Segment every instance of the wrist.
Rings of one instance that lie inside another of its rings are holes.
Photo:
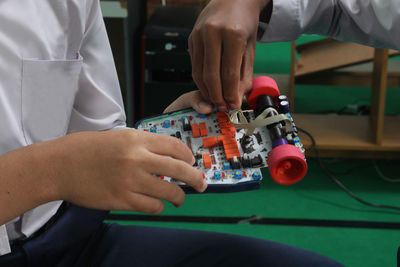
[[[54,144],[55,141],[49,141],[47,142],[39,143],[26,147],[30,152],[26,161],[28,169],[32,170],[32,178],[36,180],[32,183],[36,189],[36,201],[41,204],[61,199],[62,191],[61,193],[62,188],[61,184],[62,173],[57,162],[59,161],[60,155],[59,151],[57,151],[57,145]]]

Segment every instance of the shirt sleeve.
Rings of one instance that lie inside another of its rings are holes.
[[[265,42],[290,41],[296,40],[302,34],[317,34],[332,37],[339,40],[356,42],[362,44],[376,47],[396,49],[400,51],[400,36],[398,32],[400,28],[400,1],[396,0],[285,0],[273,0],[273,8],[271,17],[269,23],[261,22],[259,26],[261,34],[258,41]]]
[[[87,0],[87,14],[85,31],[81,46],[80,53],[83,59],[83,64],[79,79],[78,88],[70,121],[68,132],[83,131],[98,131],[122,128],[126,128],[126,120],[120,88],[114,61],[103,19],[101,12],[100,4],[98,0]]]

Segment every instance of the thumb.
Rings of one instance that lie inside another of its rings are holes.
[[[213,107],[211,104],[204,100],[199,90],[195,91],[193,91],[182,95],[167,107],[164,111],[164,113],[166,113],[186,108],[191,107],[197,111],[198,113],[205,114],[211,113],[213,109]]]
[[[212,112],[213,108],[213,107],[209,102],[205,101],[200,91],[194,91],[192,97],[191,101],[191,105],[198,113],[203,114],[208,114]]]

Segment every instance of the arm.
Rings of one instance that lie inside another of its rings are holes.
[[[358,0],[338,0],[334,1],[318,0],[274,0],[272,14],[269,23],[261,21],[260,28],[263,32],[259,40],[263,42],[286,41],[292,41],[298,38],[302,33],[323,35],[332,37],[339,40],[355,42],[366,45],[385,48],[400,49],[400,37],[398,34],[400,27],[400,2],[395,0],[389,0],[385,1],[373,0],[362,1]]]
[[[82,45],[81,53],[84,58],[84,66],[80,77],[79,88],[71,119],[70,132],[79,131],[89,131],[71,134],[54,140],[31,145],[0,156],[0,225],[41,204],[60,199],[69,201],[78,205],[97,209],[132,210],[154,213],[162,212],[164,205],[162,198],[180,207],[186,196],[179,186],[157,179],[153,174],[173,177],[186,183],[202,193],[207,186],[203,180],[201,172],[193,168],[194,158],[189,148],[177,138],[159,135],[131,129],[110,131],[104,130],[125,128],[122,102],[111,53],[100,12],[98,1],[91,1],[93,5],[88,8],[88,20],[86,33]],[[88,132],[93,130],[102,132]]]
[[[400,28],[400,2],[396,0],[381,1],[377,0],[252,0],[245,1],[240,0],[213,0],[203,11],[197,21],[189,40],[189,46],[192,60],[193,72],[193,77],[205,100],[215,104],[223,110],[240,107],[243,97],[251,88],[256,39],[263,42],[292,41],[304,33],[325,35],[341,40],[351,41],[377,47],[400,49],[400,36],[398,32]]]
[[[49,158],[53,158],[53,151],[49,147],[39,143],[10,152],[0,156],[0,225],[39,205],[53,200],[57,200],[55,184],[51,177],[49,170],[46,166]]]
[[[189,148],[176,138],[133,130],[118,130],[114,131],[75,133],[55,140],[34,144],[8,153],[0,156],[0,225],[21,214],[43,203],[61,199],[86,207],[109,210],[133,210],[152,213],[158,213],[163,210],[164,204],[160,199],[164,199],[179,207],[183,203],[185,196],[182,190],[178,186],[156,178],[153,174],[173,177],[186,183],[201,192],[206,188],[201,172],[193,168],[194,159]]]

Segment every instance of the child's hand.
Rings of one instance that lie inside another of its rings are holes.
[[[198,113],[205,114],[211,113],[213,108],[212,105],[204,100],[199,90],[197,90],[182,95],[178,98],[172,103],[164,110],[164,113],[172,112],[178,110],[187,108],[191,107],[197,111]]]
[[[253,66],[255,54],[257,31],[259,23],[259,13],[273,1],[267,0],[212,0],[204,9],[199,16],[188,41],[192,64],[192,75],[194,80],[205,99],[214,104],[222,111],[241,107],[243,96],[250,91],[252,84]]]
[[[185,198],[185,193],[178,185],[164,181],[154,176],[155,175],[172,177],[187,184],[199,192],[203,192],[207,186],[203,179],[201,171],[193,168],[194,158],[189,148],[177,138],[130,129],[100,132],[85,132],[72,134],[51,142],[50,148],[57,150],[48,167],[49,171],[58,178],[57,185],[58,199],[64,199],[81,206],[99,209],[128,210],[151,213],[160,213],[164,207],[163,199],[178,207],[182,205]]]

